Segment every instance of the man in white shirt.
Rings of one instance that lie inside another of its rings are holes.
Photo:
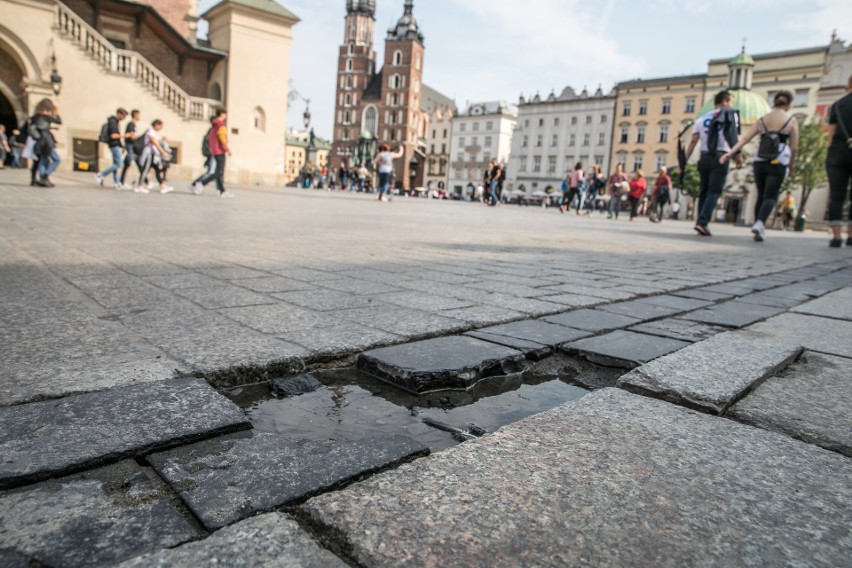
[[[714,98],[715,108],[697,121],[694,126],[692,138],[686,152],[687,159],[690,157],[696,145],[700,145],[701,154],[698,165],[700,180],[700,190],[697,221],[694,229],[701,236],[711,237],[708,225],[712,219],[718,200],[724,190],[730,162],[720,163],[720,158],[737,144],[739,132],[739,116],[733,109],[733,95],[730,91],[722,90]],[[738,168],[742,166],[743,158],[742,153],[736,153],[735,160]]]

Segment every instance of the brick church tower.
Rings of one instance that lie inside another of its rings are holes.
[[[413,0],[406,0],[403,17],[387,33],[383,66],[378,72],[374,47],[375,15],[375,0],[348,0],[344,42],[339,51],[335,123],[330,164],[335,169],[344,164],[354,167],[359,166],[362,159],[371,167],[374,157],[370,151],[376,144],[387,143],[394,149],[401,145],[405,148],[404,156],[395,161],[394,186],[407,189],[423,185],[426,161],[423,141],[429,116],[422,110],[424,39],[413,13]]]

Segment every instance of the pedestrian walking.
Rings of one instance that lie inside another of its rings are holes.
[[[772,111],[761,118],[739,141],[735,146],[719,159],[723,164],[738,152],[756,136],[760,136],[759,147],[753,159],[753,168],[755,184],[757,188],[757,199],[754,212],[755,221],[751,231],[756,242],[765,241],[765,224],[775,208],[779,198],[779,194],[784,180],[793,167],[798,151],[798,126],[795,118],[789,113],[793,100],[793,94],[788,91],[779,91],[774,98]],[[787,210],[782,207],[782,213],[786,214]]]
[[[829,222],[832,232],[830,247],[837,248],[842,246],[841,233],[844,223],[843,218],[843,211],[846,200],[852,197],[852,190],[849,185],[852,178],[852,123],[852,75],[848,80],[848,94],[836,102],[832,106],[828,119],[829,127],[828,131],[830,143],[828,150],[826,164],[830,190],[829,207]],[[852,205],[851,205],[846,223],[847,235],[846,246],[852,246]]]
[[[138,146],[137,142],[140,137],[137,131],[139,123],[141,119],[141,112],[135,109],[130,111],[130,120],[125,127],[124,138],[124,143],[126,152],[120,177],[120,183],[123,189],[128,190],[132,190],[136,184],[130,185],[126,183],[126,177],[128,172],[132,165],[137,163],[138,154],[136,150]]]
[[[53,126],[61,124],[61,118],[59,114],[59,108],[49,99],[44,99],[37,104],[35,114],[28,123],[28,138],[24,157],[33,161],[31,169],[31,184],[43,187],[53,187],[54,185],[49,178],[59,165],[61,161],[56,150],[56,141],[52,131]]]
[[[724,90],[716,94],[714,101],[714,109],[701,118],[695,123],[691,140],[685,154],[687,161],[697,145],[701,154],[698,165],[700,180],[700,190],[698,206],[698,218],[694,229],[699,235],[707,237],[712,236],[708,227],[725,185],[729,168],[729,161],[722,163],[720,158],[737,145],[740,127],[738,114],[732,109],[734,97],[730,91]],[[741,151],[733,155],[738,169],[744,163]]]
[[[210,152],[215,164],[215,169],[211,172],[208,167],[207,172],[195,180],[192,185],[193,192],[197,195],[203,192],[204,186],[215,179],[217,189],[221,198],[233,198],[233,194],[226,190],[224,183],[224,176],[226,164],[226,156],[232,155],[227,139],[227,129],[226,125],[227,111],[223,108],[218,108],[206,136]]]
[[[623,171],[623,165],[619,163],[616,167],[616,172],[610,176],[608,183],[609,187],[610,195],[608,219],[618,218],[621,207],[621,202],[622,192],[627,184],[627,177]]]
[[[402,157],[404,153],[404,149],[401,145],[396,152],[391,152],[389,145],[383,144],[379,149],[379,153],[376,158],[375,161],[379,177],[378,188],[378,201],[388,201],[386,194],[390,189],[390,185],[393,174],[393,160]],[[362,165],[362,169],[366,172],[366,168]],[[359,177],[361,175],[359,169]]]
[[[660,223],[664,216],[665,206],[671,202],[672,182],[670,176],[668,176],[666,167],[661,167],[658,173],[658,177],[655,181],[652,203],[652,211],[650,217],[651,222]]]
[[[8,156],[12,153],[8,138],[6,134],[6,128],[4,124],[0,124],[0,169],[5,169],[5,162]]]
[[[791,226],[795,220],[797,209],[795,198],[789,189],[779,203],[779,210],[782,217],[782,225],[785,231],[789,231]]]
[[[602,172],[602,168],[600,164],[596,164],[593,168],[592,174],[590,176],[588,184],[588,196],[587,200],[589,205],[589,213],[597,209],[598,203],[606,188],[606,180]],[[600,212],[603,213],[603,208]]]
[[[574,168],[568,176],[568,186],[567,199],[563,198],[561,210],[564,213],[568,211],[576,198],[578,200],[578,204],[576,212],[579,214],[579,194],[584,175],[582,162],[577,162]]]
[[[638,205],[645,195],[647,187],[647,183],[644,177],[644,173],[641,169],[637,169],[633,174],[632,178],[629,183],[629,188],[628,198],[631,207],[630,220],[632,223],[638,215]]]
[[[114,182],[114,189],[119,190],[123,189],[119,172],[123,166],[122,142],[123,136],[120,129],[120,123],[126,118],[128,114],[126,110],[122,108],[118,108],[115,115],[108,117],[107,122],[103,125],[99,141],[108,145],[112,158],[112,165],[94,176],[99,186],[103,186],[106,176],[112,173]]]
[[[9,139],[12,155],[12,167],[19,170],[22,166],[21,161],[21,156],[25,140],[21,140],[21,130],[13,128],[12,135]]]
[[[142,184],[148,173],[153,169],[160,185],[159,188],[161,194],[166,194],[174,191],[174,188],[168,185],[165,180],[164,173],[163,160],[170,160],[170,155],[161,143],[161,131],[163,127],[163,120],[155,119],[146,131],[144,135],[144,147],[139,158],[139,163],[141,168],[139,183],[135,189],[137,193],[147,194],[149,191],[147,187]]]

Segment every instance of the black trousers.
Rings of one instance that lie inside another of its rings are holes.
[[[852,150],[833,145],[828,149],[827,170],[830,191],[829,202],[829,221],[831,226],[844,226],[843,210],[847,197],[852,200],[852,190],[850,190],[850,180],[852,180]],[[852,205],[850,209],[846,225],[852,226]]]
[[[723,153],[703,153],[700,158],[698,165],[698,169],[700,177],[700,189],[697,225],[706,226],[711,221],[719,198],[724,190],[730,163],[720,164],[719,160]]]
[[[226,161],[226,154],[212,156],[215,161],[215,170],[211,172],[206,173],[197,179],[194,183],[201,183],[202,185],[206,185],[215,178],[216,182],[216,186],[219,193],[223,193],[226,191],[224,185],[224,176]]]
[[[755,219],[761,221],[765,224],[777,204],[778,199],[781,188],[786,175],[786,166],[780,163],[774,164],[764,161],[753,162],[754,178],[757,189],[757,200],[754,211]]]

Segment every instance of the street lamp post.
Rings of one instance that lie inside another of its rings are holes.
[[[50,80],[53,92],[57,96],[60,94],[62,85],[62,78],[57,69],[55,52],[53,52],[51,56],[52,72],[50,78]]]

